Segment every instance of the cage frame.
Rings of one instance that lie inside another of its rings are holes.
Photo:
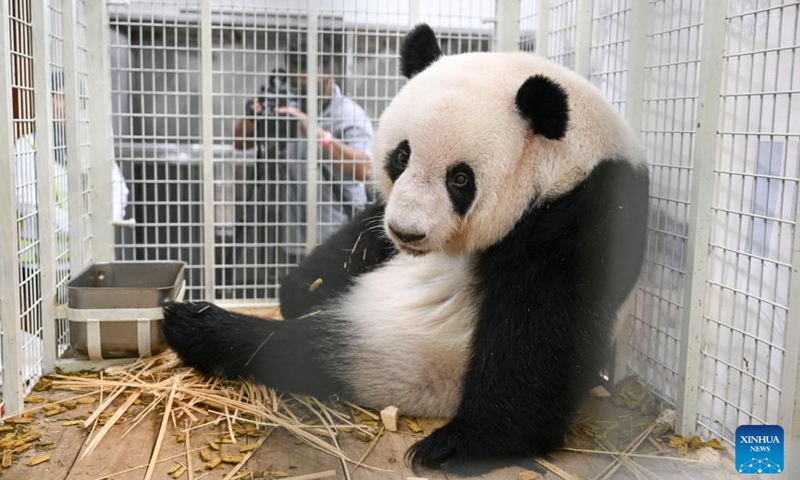
[[[91,251],[85,249],[83,237],[70,235],[70,266],[75,273],[90,262],[107,262],[115,259],[111,188],[113,150],[109,21],[109,1],[83,2],[87,37],[100,40],[87,43],[86,73],[89,91],[94,92],[88,105],[88,120],[94,133],[88,161],[91,172]],[[705,328],[705,302],[713,205],[714,161],[693,161],[691,167],[689,231],[678,339],[680,346],[677,431],[688,438],[698,431],[698,409]],[[726,29],[730,18],[727,0],[704,0],[699,62],[700,76],[692,157],[716,159],[720,147],[718,133],[725,54]],[[214,19],[213,0],[200,0],[201,91],[203,252],[204,295],[215,298],[214,129],[212,54]],[[20,336],[19,259],[16,248],[0,248],[0,278],[4,399],[6,412],[19,411],[23,405],[24,387]],[[652,11],[655,2],[630,0],[625,11],[628,16],[625,104],[624,119],[642,134]],[[790,282],[777,417],[796,446],[800,444],[800,277]],[[79,91],[76,24],[78,0],[62,0],[63,25],[67,152],[70,158],[80,158],[78,125],[81,96]],[[522,0],[496,0],[494,17],[483,21],[492,22],[491,47],[492,51],[520,51]],[[35,131],[46,132],[38,147],[47,154],[37,154],[37,169],[42,174],[37,192],[39,205],[53,205],[52,107],[49,102],[36,102]],[[51,95],[46,3],[32,1],[34,90]],[[597,3],[590,0],[567,0],[575,3],[574,40],[574,70],[586,78],[590,74],[594,10]],[[50,208],[40,209],[37,222],[46,235],[40,243],[42,299],[55,298],[55,245]],[[535,51],[548,57],[557,20],[552,8],[568,2],[532,1]],[[0,224],[13,226],[0,230],[0,240],[4,246],[17,245],[19,236],[13,175],[4,177],[0,186]],[[307,152],[309,194],[306,200],[306,241],[309,251],[317,244],[317,151],[312,148]],[[12,112],[11,32],[5,28],[0,38],[0,111]],[[313,79],[317,74],[321,1],[306,0],[308,74]],[[629,312],[624,311],[612,378],[619,379],[629,373],[631,321]],[[48,320],[42,323],[43,354],[40,362],[45,373],[59,365],[56,323]],[[0,118],[0,144],[8,147],[0,157],[0,164],[7,171],[14,171],[15,120],[6,114]],[[82,222],[83,191],[72,187],[68,197],[71,225]],[[310,125],[316,125],[319,119],[317,82],[308,82],[308,116]],[[792,275],[800,264],[800,228],[793,228],[791,257]],[[407,0],[409,28],[421,20],[421,0]],[[84,172],[82,162],[68,162],[69,184],[81,184]],[[42,301],[42,319],[57,318],[64,313],[52,302]],[[219,302],[224,306],[254,306],[265,302],[229,300]],[[800,194],[795,199],[793,226],[800,225]],[[9,2],[1,2],[0,17],[9,18]],[[788,464],[800,469],[800,461],[789,455]],[[306,141],[315,142],[314,132],[309,128]],[[781,4],[781,8],[794,5],[798,2]]]

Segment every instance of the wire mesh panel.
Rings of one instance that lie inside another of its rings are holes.
[[[321,174],[317,179],[319,241],[324,241],[342,224],[375,198],[371,173],[372,141],[380,116],[391,100],[405,83],[405,78],[400,75],[398,61],[400,42],[410,23],[408,4],[399,2],[365,2],[337,0],[322,3],[320,10],[320,74],[329,77],[320,84],[319,124],[320,132],[330,132],[339,144],[319,149],[318,159]],[[443,44],[443,49],[471,48],[471,31],[465,29],[457,32]],[[466,13],[455,11],[443,21],[458,22]],[[442,7],[433,2],[421,6],[421,16],[427,19],[426,8]]]
[[[305,248],[305,186],[306,168],[305,155],[297,149],[302,141],[300,122],[287,114],[275,111],[277,106],[291,106],[304,113],[300,81],[305,66],[289,69],[287,63],[287,52],[304,56],[306,48],[307,10],[303,2],[266,5],[250,1],[212,2],[212,21],[214,129],[216,298],[262,300],[276,298],[278,283]]]
[[[51,30],[49,34],[50,52],[50,68],[53,93],[53,110],[54,208],[53,215],[55,219],[55,294],[57,305],[67,304],[67,285],[70,279],[91,262],[92,258],[90,225],[91,215],[91,185],[89,160],[90,138],[88,114],[86,24],[84,10],[86,1],[51,0],[49,7]],[[58,355],[64,354],[69,345],[69,322],[62,316],[56,318],[56,342]],[[69,28],[69,21],[75,22],[74,28]],[[71,208],[77,209],[76,216],[72,215]],[[74,99],[67,99],[68,95],[74,95]],[[73,168],[77,173],[71,178]],[[74,135],[70,130],[74,123]],[[64,310],[56,309],[57,314]]]
[[[50,47],[50,64],[49,68],[52,85],[53,141],[52,145],[54,164],[54,201],[53,212],[55,235],[54,253],[56,266],[55,271],[55,290],[57,303],[64,305],[67,301],[67,284],[70,278],[70,262],[69,239],[70,232],[68,194],[66,112],[65,108],[63,55],[64,45],[62,30],[63,19],[62,10],[62,0],[49,0],[48,12],[50,19],[48,37],[48,43]],[[57,344],[61,354],[68,344],[68,322],[64,317],[54,319],[57,323]]]
[[[15,180],[18,220],[18,242],[17,249],[20,268],[20,311],[22,379],[25,384],[41,374],[42,344],[42,310],[40,254],[39,209],[37,194],[38,181],[36,159],[37,152],[35,137],[34,90],[32,39],[33,35],[31,7],[28,2],[18,1],[9,3],[9,27],[11,35],[12,93],[14,104],[14,134],[16,138],[14,149]]]
[[[18,265],[18,284],[11,285],[16,291],[4,290],[2,294],[18,297],[20,305],[3,310],[7,313],[14,311],[17,342],[13,346],[19,352],[10,352],[4,338],[4,354],[12,354],[18,364],[19,378],[12,383],[21,387],[8,393],[8,398],[25,394],[44,371],[53,367],[54,359],[68,348],[69,334],[68,324],[59,307],[67,302],[67,285],[73,273],[71,244],[75,244],[81,258],[92,258],[88,228],[72,224],[69,213],[74,202],[76,216],[88,223],[91,187],[88,175],[83,182],[70,179],[69,171],[80,172],[86,155],[77,154],[70,160],[68,156],[70,145],[67,137],[72,115],[85,125],[85,139],[89,135],[88,118],[72,105],[68,107],[67,97],[79,105],[81,100],[66,91],[68,73],[74,73],[73,65],[67,66],[66,53],[76,53],[76,40],[64,37],[65,11],[71,19],[76,18],[74,7],[84,3],[70,0],[49,0],[45,2],[12,1],[7,3],[8,47],[3,53],[8,56],[10,69],[5,80],[13,105],[7,111],[12,139],[6,146],[11,151],[10,170],[13,202],[3,207],[12,209],[17,229],[14,244],[6,246],[16,258],[11,264]],[[81,98],[88,99],[85,86]],[[87,79],[85,67],[81,78]],[[75,193],[70,197],[70,186]]]
[[[200,298],[211,281],[214,298],[235,301],[263,301],[276,299],[281,278],[306,255],[309,228],[321,242],[374,197],[370,176],[371,140],[380,115],[405,81],[399,74],[397,59],[400,41],[412,21],[428,21],[436,30],[445,54],[488,50],[492,42],[494,2],[421,2],[413,20],[409,3],[334,0],[317,2],[318,100],[308,98],[306,78],[309,10],[303,2],[210,1],[211,45],[200,45],[201,1],[137,1],[111,7],[112,42],[111,47],[115,152],[131,191],[129,214],[136,226],[117,230],[117,257],[129,260],[179,259],[188,262],[189,298]],[[205,49],[210,49],[213,150],[213,198],[210,209],[204,204],[203,161],[204,156],[201,84],[205,67],[201,59]],[[304,118],[310,101],[316,101],[320,139],[314,176],[309,173],[307,136]],[[308,188],[316,191],[316,219],[311,225],[308,218]],[[213,228],[210,258],[204,248],[204,228]],[[210,270],[214,279],[203,277]]]
[[[590,65],[589,80],[599,88],[617,109],[623,115],[626,89],[629,43],[628,2],[633,0],[600,0],[594,2],[594,13],[592,21],[592,37],[590,53]]]
[[[495,0],[485,1],[468,0],[464,1],[448,0],[420,1],[420,20],[430,24],[435,30],[444,55],[456,54],[474,51],[488,51],[490,47],[493,24],[491,21],[494,17],[495,9]]]
[[[689,0],[651,2],[645,87],[642,138],[650,166],[651,186],[650,215],[646,259],[636,296],[633,314],[632,356],[630,366],[634,373],[651,386],[654,393],[673,405],[680,394],[678,364],[680,344],[679,334],[684,288],[686,242],[687,242],[693,142],[694,138],[702,9],[702,3]]]
[[[89,104],[90,100],[88,87],[89,81],[88,75],[87,60],[88,55],[86,15],[86,2],[92,0],[81,0],[76,3],[76,43],[74,47],[76,51],[77,94],[78,142],[77,148],[81,174],[81,184],[72,187],[80,189],[81,205],[80,224],[73,227],[73,234],[78,234],[82,248],[81,257],[84,266],[91,264],[93,260],[91,221],[92,213],[92,190],[91,175],[92,171],[89,160],[90,150],[92,146],[89,116]],[[114,203],[121,203],[122,199],[114,199]]]
[[[573,68],[575,60],[575,48],[577,25],[577,16],[578,0],[552,0],[550,8],[550,25],[548,34],[549,38],[548,43],[548,50],[547,57],[554,61],[569,68]]]
[[[789,291],[800,165],[800,62],[798,55],[800,34],[797,2],[772,0],[765,2],[730,2],[721,95],[721,113],[715,162],[713,220],[710,239],[705,334],[703,354],[698,425],[702,434],[720,436],[732,446],[736,427],[743,424],[777,424],[789,299]]]
[[[119,260],[179,260],[187,262],[187,299],[201,298],[206,280],[203,274],[202,157],[201,140],[199,34],[200,1],[133,1],[127,6],[110,5],[112,89],[113,126],[115,137],[114,154],[129,190],[128,214],[135,219],[135,226],[117,231],[116,254]]]
[[[536,52],[536,41],[538,14],[539,3],[535,0],[524,0],[520,2],[520,34],[519,47],[520,51]]]

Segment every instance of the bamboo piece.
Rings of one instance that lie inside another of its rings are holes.
[[[110,478],[115,478],[121,475],[145,468],[149,466],[149,463],[129,468],[128,469],[116,472],[110,475],[106,474],[101,476],[92,480],[106,480]],[[185,455],[185,453],[180,453],[157,461],[156,463],[162,463]],[[198,451],[202,448],[196,448],[189,453],[193,453]]]
[[[597,450],[573,448],[564,447],[566,448],[561,448],[561,450],[570,452],[583,453],[608,455],[641,458],[664,460],[689,463],[704,463],[700,460],[678,457],[671,457],[648,454],[641,454],[611,451],[607,450]]]
[[[184,438],[186,453],[187,469],[189,473],[188,476],[189,480],[194,480],[194,472],[191,452],[190,441],[190,432],[188,431],[184,432],[185,436]]]
[[[224,478],[223,480],[232,480],[232,479],[240,469],[244,467],[249,460],[254,454],[258,450],[250,450],[245,456],[241,462],[235,466],[233,468]],[[266,440],[271,434],[275,430],[273,429],[268,431],[266,435],[263,436],[256,442],[257,448],[260,448]]]
[[[175,390],[172,390],[168,399],[159,432],[151,457],[148,468],[145,474],[144,480],[151,480],[157,462],[156,462],[167,427],[168,422],[170,417],[171,409],[175,394]]]
[[[88,419],[84,421],[84,428],[88,428],[91,424],[97,420],[103,411],[112,403],[114,399],[124,392],[125,388],[118,388],[111,396],[107,397],[105,401],[93,412]],[[102,382],[101,385],[102,388]]]
[[[556,465],[546,460],[537,458],[536,462],[561,477],[565,480],[580,480],[579,478],[565,471]]]
[[[372,451],[377,444],[379,440],[380,440],[385,429],[385,427],[382,427],[369,446],[358,462],[353,469],[353,473],[361,466],[366,458]]]
[[[142,391],[135,391],[111,417],[91,441],[84,452],[81,456],[81,460],[91,454],[105,435],[113,426],[116,422],[127,410],[140,395]],[[95,412],[99,418],[100,413],[99,409]],[[90,425],[84,422],[84,427]],[[121,389],[118,393],[122,393]]]
[[[380,420],[380,417],[365,409],[359,406],[347,401],[342,401],[342,403],[348,406],[365,414],[373,419],[373,420],[378,421]]]
[[[164,414],[168,422],[170,417],[174,421],[187,411],[196,412],[209,420],[182,430],[186,432],[226,422],[228,437],[235,439],[235,435],[251,435],[252,430],[241,430],[240,424],[249,424],[258,427],[283,428],[313,448],[340,459],[348,476],[347,464],[361,465],[370,470],[392,472],[355,461],[344,454],[336,439],[339,431],[365,431],[374,440],[374,433],[362,425],[350,422],[349,417],[311,398],[291,395],[278,397],[274,390],[247,382],[229,381],[203,375],[188,367],[175,368],[177,356],[174,352],[168,351],[148,359],[103,372],[100,377],[90,377],[59,375],[53,383],[54,388],[79,392],[89,395],[96,395],[99,388],[103,396],[100,406],[94,416],[90,438],[96,441],[100,436],[93,435],[100,416],[115,397],[133,392],[151,395],[155,398],[138,413],[125,433],[132,431],[149,413],[172,397],[172,405]],[[311,409],[319,422],[302,420],[291,411],[296,405]],[[366,410],[351,403],[351,407],[374,419],[380,418]],[[152,468],[152,460],[145,466]]]
[[[638,448],[650,434],[657,424],[654,422],[646,429],[623,450],[619,453],[634,453]],[[600,472],[593,480],[608,480],[622,465],[618,456],[615,456],[615,462],[609,465]]]
[[[30,421],[24,420],[21,422],[18,420],[29,418],[28,415],[37,411],[42,410],[46,407],[51,407],[55,405],[67,402],[75,401],[75,403],[86,403],[79,400],[92,395],[96,395],[98,391],[95,391],[60,400],[54,400],[47,404],[44,404],[24,410],[13,417],[7,417],[0,419],[0,421],[11,424],[16,423],[31,423],[36,420],[31,417]]]
[[[289,477],[284,478],[284,480],[314,480],[324,478],[332,477],[337,475],[337,472],[334,470],[329,470],[327,471],[311,474],[302,475]]]
[[[51,459],[49,454],[45,454],[45,455],[39,457],[31,460],[25,464],[30,467],[38,465],[42,463],[47,462]]]

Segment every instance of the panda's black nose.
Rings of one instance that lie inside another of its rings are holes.
[[[389,230],[398,238],[402,241],[406,243],[414,243],[422,240],[427,236],[423,233],[409,232],[402,231],[397,229],[390,225],[389,226]]]

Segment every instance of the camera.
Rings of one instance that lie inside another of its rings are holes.
[[[279,141],[297,138],[299,134],[299,121],[291,116],[277,113],[276,108],[285,106],[293,107],[304,112],[305,107],[302,97],[296,94],[290,87],[286,71],[282,69],[276,69],[271,72],[268,82],[268,86],[262,86],[256,97],[263,107],[259,113],[255,112],[253,99],[247,101],[245,108],[246,115],[261,117],[256,119],[256,135],[259,141]]]

